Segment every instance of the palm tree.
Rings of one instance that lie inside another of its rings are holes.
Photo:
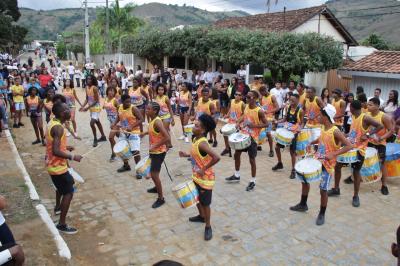
[[[112,47],[115,52],[115,48],[117,48],[118,53],[121,53],[121,48],[122,38],[128,35],[135,33],[140,26],[144,25],[144,22],[140,19],[137,18],[132,14],[136,6],[130,3],[121,8],[118,0],[117,0],[111,5],[111,9],[109,11],[109,26],[110,30],[109,32],[109,36],[105,36],[105,38],[110,38]],[[94,24],[98,25],[97,29],[101,28],[101,32],[96,32],[103,36],[104,36],[105,32],[104,32],[106,20],[106,11],[107,10],[103,9],[98,13],[96,21]]]
[[[124,8],[120,8],[119,2],[120,1],[116,0],[114,5],[112,7],[112,11],[110,16],[115,23],[118,39],[118,53],[121,54],[122,38],[128,34],[135,32],[137,28],[143,24],[143,22],[132,15],[131,14],[135,7],[133,4],[127,4]]]
[[[268,14],[270,11],[271,0],[267,0],[267,1],[266,5],[268,9]],[[279,0],[275,0],[275,5],[277,5]]]

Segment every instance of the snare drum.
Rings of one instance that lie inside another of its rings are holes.
[[[189,125],[185,125],[184,128],[184,133],[187,135],[191,136],[193,132],[194,124],[187,124]]]
[[[183,183],[179,184],[172,189],[173,194],[182,208],[187,208],[193,206],[195,206],[199,201],[199,194],[197,189],[193,181],[191,180]]]
[[[276,142],[284,146],[287,146],[291,144],[294,137],[294,133],[284,128],[279,128],[276,130],[275,137]]]
[[[221,129],[221,133],[225,136],[230,136],[232,134],[237,132],[236,125],[234,124],[228,124],[224,125]]]
[[[142,177],[148,178],[150,176],[151,158],[148,156],[147,156],[143,158],[136,164],[135,169],[136,173]]]
[[[132,153],[130,149],[130,146],[127,140],[119,140],[115,145],[113,149],[114,153],[122,159],[124,160],[128,160],[132,157]]]
[[[321,128],[307,128],[304,130],[308,130],[310,133],[310,143],[318,139],[319,139],[319,138],[321,134]]]
[[[353,149],[345,153],[338,156],[337,157],[337,162],[342,163],[348,164],[349,163],[354,163],[359,161],[358,158],[357,149]]]
[[[382,176],[380,168],[379,158],[376,149],[371,147],[367,147],[364,162],[362,167],[360,170],[361,179],[363,183],[372,183],[380,180]]]
[[[234,133],[230,135],[228,139],[229,145],[232,149],[237,150],[243,150],[247,148],[251,145],[251,139],[250,135],[238,132],[239,133]]]
[[[394,143],[387,143],[386,148],[386,156],[384,166],[387,172],[387,177],[400,177],[400,144]]]
[[[392,161],[396,160],[400,158],[400,144],[394,143],[387,143],[386,148],[386,156],[385,161]]]
[[[310,142],[310,136],[311,138],[310,132],[306,130],[302,130],[298,135],[297,137],[296,144],[296,151],[297,155],[302,156],[304,156],[306,153],[306,148],[307,146]]]
[[[311,158],[306,158],[304,159],[299,161],[295,164],[296,178],[301,181],[304,182],[309,183],[319,181],[322,177],[322,163],[319,161],[315,159]]]
[[[384,166],[387,172],[387,177],[400,177],[400,159],[396,159],[398,160],[386,161],[385,160]]]

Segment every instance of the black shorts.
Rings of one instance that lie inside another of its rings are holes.
[[[75,192],[74,191],[74,187],[73,186],[75,182],[71,174],[68,171],[60,175],[51,175],[51,178],[53,183],[57,190],[61,195],[64,195]]]
[[[251,144],[248,148],[241,150],[236,150],[239,152],[247,152],[250,158],[252,159],[256,158],[257,154],[257,149],[258,145],[257,144],[253,139],[252,137],[251,139]]]
[[[371,147],[376,149],[378,154],[379,159],[382,165],[385,161],[386,155],[386,146],[384,145],[377,145],[370,143],[368,143],[368,147]]]
[[[0,252],[4,251],[5,250],[9,249],[17,245],[16,243],[10,243],[0,246]]]
[[[150,168],[150,172],[152,172],[159,173],[161,169],[162,164],[164,161],[166,154],[166,152],[158,154],[150,154],[151,162]]]
[[[183,114],[187,113],[189,109],[189,107],[183,107],[179,106],[180,113]]]
[[[351,168],[354,170],[358,171],[362,168],[364,161],[365,157],[361,155],[359,151],[357,151],[358,159],[360,161],[351,164]]]
[[[199,193],[199,201],[202,206],[209,206],[211,205],[212,197],[212,190],[208,190],[201,187],[195,182],[194,182]]]
[[[295,134],[293,139],[290,145],[289,146],[291,152],[296,152],[297,138],[298,134],[299,133]],[[283,149],[284,147],[285,149],[285,146],[279,143],[277,143],[277,145],[278,147]]]
[[[11,231],[5,221],[0,227],[0,242],[2,246],[9,245],[14,246],[16,243],[13,235]],[[6,249],[8,249],[7,247]]]

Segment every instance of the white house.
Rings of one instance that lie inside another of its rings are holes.
[[[349,50],[349,47],[358,45],[357,41],[352,36],[329,9],[326,5],[322,5],[309,8],[280,12],[260,14],[250,16],[229,18],[215,22],[215,26],[221,28],[244,28],[252,30],[256,29],[271,32],[282,32],[305,33],[313,32],[329,36],[343,44],[344,58],[346,58]],[[322,84],[326,84],[328,77],[328,73],[314,73],[305,77],[309,85],[313,85],[317,87],[322,87]],[[263,74],[261,73],[253,73],[256,74]]]
[[[358,86],[362,86],[367,96],[372,96],[375,89],[379,87],[382,91],[382,98],[386,100],[390,90],[400,90],[400,51],[376,51],[373,53],[356,62],[347,65],[338,70],[338,73],[343,76],[347,76],[351,78],[351,87],[355,88]]]

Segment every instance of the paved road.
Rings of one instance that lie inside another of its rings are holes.
[[[204,226],[187,222],[187,218],[196,214],[196,208],[181,210],[171,192],[173,186],[189,178],[191,172],[189,162],[178,157],[178,149],[189,149],[189,145],[176,140],[180,130],[176,125],[173,136],[174,149],[166,156],[166,162],[175,180],[171,183],[163,167],[161,174],[167,204],[155,210],[150,207],[156,196],[145,192],[153,184],[147,180],[136,180],[132,173],[117,174],[116,170],[122,162],[109,163],[110,147],[106,142],[89,154],[80,164],[73,162],[73,166],[87,182],[79,186],[71,207],[70,222],[80,228],[78,235],[66,238],[74,255],[88,264],[102,257],[121,265],[149,265],[161,259],[173,259],[188,265],[291,265],[299,264],[316,265],[336,264],[341,265],[393,265],[395,261],[390,252],[390,245],[395,239],[395,231],[400,222],[399,204],[400,200],[400,179],[389,179],[390,196],[384,196],[379,192],[380,184],[361,185],[361,208],[351,207],[352,186],[342,184],[342,197],[329,199],[325,225],[319,228],[314,224],[319,208],[319,191],[317,183],[312,185],[308,202],[310,210],[306,213],[292,213],[288,207],[299,202],[301,184],[288,178],[290,167],[274,174],[271,169],[277,159],[267,157],[266,147],[257,156],[258,171],[256,189],[252,192],[244,191],[250,177],[250,168],[245,155],[243,155],[242,180],[239,184],[227,184],[223,179],[233,173],[233,160],[225,156],[215,168],[217,180],[213,196],[212,211],[212,222],[214,237],[210,242],[203,241]],[[77,113],[79,135],[83,137],[82,141],[70,140],[77,148],[76,153],[85,153],[93,149],[88,113]],[[28,149],[34,132],[20,130],[18,134],[21,150]],[[44,192],[41,196],[51,212],[54,202],[53,193]],[[109,128],[104,111],[101,117],[104,127]],[[283,155],[286,166],[290,161],[287,150]],[[141,147],[145,154],[148,144],[146,139]],[[77,88],[79,97],[83,98],[83,91]],[[223,150],[220,143],[217,152]],[[45,184],[41,191],[47,191]],[[220,135],[219,142],[224,143]],[[33,177],[34,181],[43,182]]]

